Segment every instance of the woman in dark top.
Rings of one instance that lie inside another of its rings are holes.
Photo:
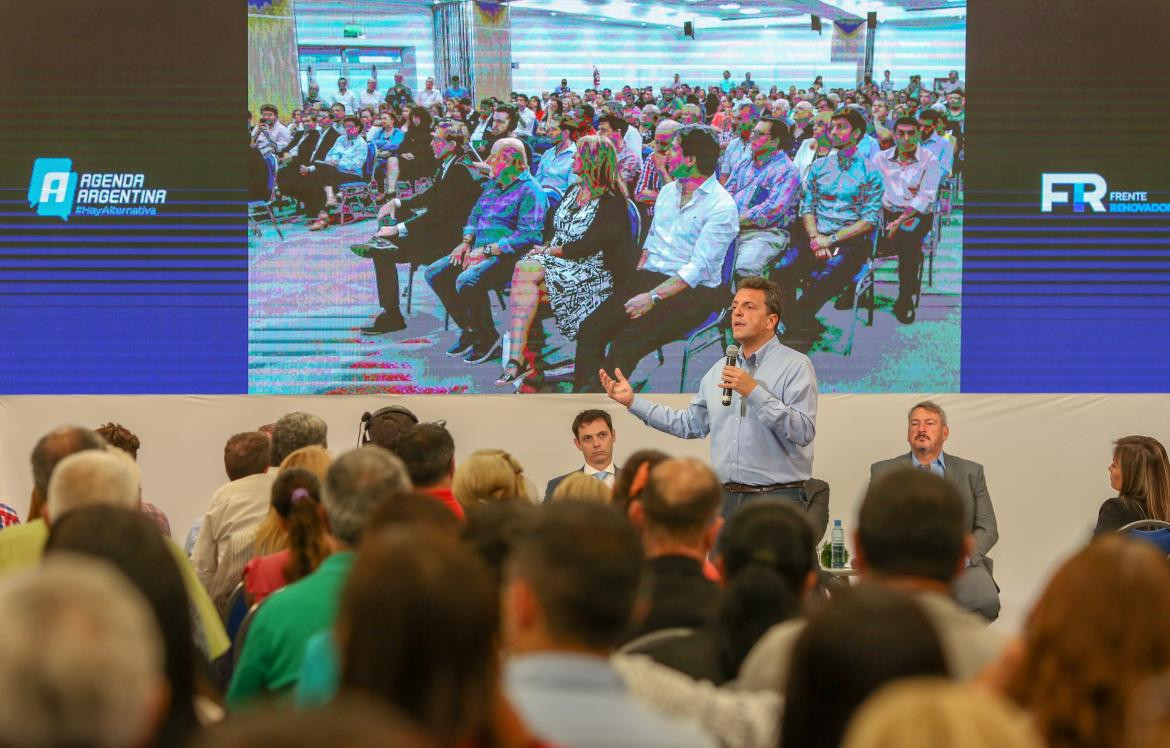
[[[575,339],[581,321],[594,311],[632,271],[635,259],[626,188],[618,172],[617,153],[612,143],[604,137],[592,135],[579,138],[572,170],[579,180],[570,186],[558,208],[547,217],[544,236],[547,245],[534,247],[516,266],[511,289],[511,356],[496,384],[502,386],[524,380],[539,380],[536,351],[528,349],[529,333],[541,303],[550,304],[559,331],[570,340]]]
[[[388,162],[388,196],[392,196],[398,181],[413,182],[417,180],[434,176],[437,166],[431,146],[432,132],[432,118],[428,110],[420,106],[410,107],[407,117],[408,122],[405,136],[397,151],[397,157],[390,158]]]
[[[1117,497],[1108,499],[1102,504],[1094,534],[1114,532],[1131,522],[1148,519],[1170,521],[1170,466],[1165,448],[1155,439],[1145,436],[1126,436],[1116,441],[1112,461],[1108,469],[1111,487],[1119,493]]]

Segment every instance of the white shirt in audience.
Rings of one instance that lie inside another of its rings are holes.
[[[372,93],[367,90],[363,90],[358,99],[361,107],[369,107],[376,113],[380,104],[384,101],[384,95],[380,92],[376,90]]]
[[[214,493],[196,540],[192,559],[197,575],[218,609],[222,610],[234,587],[241,581],[243,568],[252,557],[252,543],[256,529],[269,511],[274,470],[229,481]]]

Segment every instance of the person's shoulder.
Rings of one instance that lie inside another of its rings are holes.
[[[870,468],[871,476],[877,477],[886,472],[902,466],[909,468],[909,464],[905,454],[886,459],[880,460],[871,464]]]
[[[944,454],[944,460],[948,470],[953,468],[960,471],[973,474],[983,470],[983,464],[946,452]]]

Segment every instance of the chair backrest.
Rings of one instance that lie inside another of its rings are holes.
[[[1132,522],[1119,529],[1118,533],[1153,544],[1165,555],[1170,556],[1170,523],[1158,520],[1149,519]]]
[[[256,603],[251,606],[244,617],[234,638],[232,646],[233,658],[233,662],[238,664],[248,631],[259,607],[261,603]]]
[[[643,635],[623,645],[618,651],[623,654],[646,654],[664,642],[690,636],[694,633],[694,628],[676,627],[654,631]]]
[[[641,215],[635,203],[631,200],[627,198],[627,210],[630,220],[633,246],[637,252],[640,249],[638,245],[641,234]]]
[[[371,179],[373,175],[377,154],[377,146],[373,143],[369,143],[367,147],[367,154],[363,166],[362,173],[363,179]]]
[[[236,585],[228,599],[224,610],[223,621],[229,639],[234,640],[235,636],[248,612],[248,603],[243,582]]]

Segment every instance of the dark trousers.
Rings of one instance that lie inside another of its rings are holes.
[[[602,367],[612,374],[612,369],[621,368],[626,375],[631,373],[643,356],[659,347],[680,338],[705,320],[727,300],[728,292],[724,287],[710,288],[703,286],[687,290],[656,305],[645,316],[631,320],[623,306],[632,296],[649,291],[672,276],[640,269],[581,324],[577,340],[574,392],[602,392],[598,371]]]
[[[520,254],[505,254],[498,256],[491,256],[467,269],[450,263],[447,256],[443,256],[429,265],[425,273],[426,278],[454,322],[464,331],[475,334],[482,342],[493,341],[498,336],[492,316],[489,295],[490,291],[503,288],[512,276],[514,267],[520,258]]]
[[[896,255],[898,259],[899,298],[907,300],[920,293],[920,274],[924,256],[923,249],[923,242],[933,223],[933,214],[920,214],[910,221],[917,221],[908,229],[905,224],[890,238],[886,238],[884,230],[879,243],[879,254],[885,256]],[[888,227],[900,214],[886,210],[885,221]]]
[[[454,246],[448,247],[437,242],[425,233],[393,238],[398,250],[372,252],[379,303],[383,310],[393,316],[401,317],[399,294],[400,290],[397,265],[403,263],[429,264],[449,255]]]
[[[331,187],[335,189],[343,182],[362,181],[361,175],[342,172],[332,165],[319,163],[314,165],[316,170],[306,176],[306,186],[302,194],[306,207],[306,212],[311,215],[319,214],[325,205],[325,187]]]
[[[782,321],[789,330],[809,324],[823,304],[847,288],[851,290],[853,279],[871,253],[871,235],[867,234],[840,242],[837,253],[826,260],[817,259],[807,243],[799,246],[790,246],[778,263],[772,277],[780,286],[783,299],[783,314]],[[796,289],[804,281],[805,287],[802,295],[796,300]]]

